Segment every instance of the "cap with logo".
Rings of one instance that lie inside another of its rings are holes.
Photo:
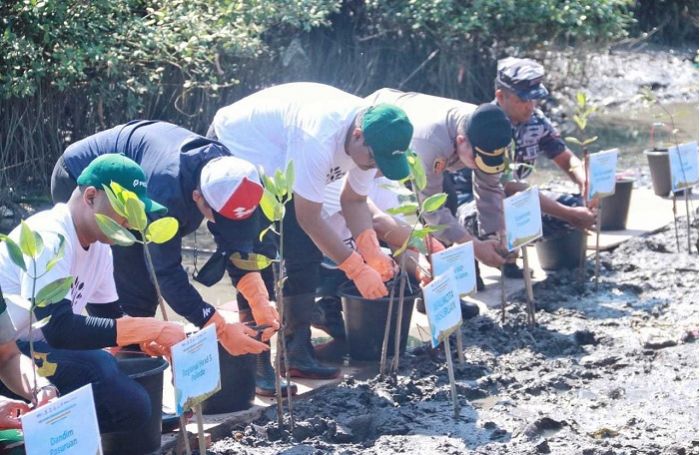
[[[141,167],[134,161],[122,154],[108,153],[95,158],[81,173],[77,179],[77,184],[81,186],[93,186],[98,189],[102,190],[104,185],[109,186],[111,182],[115,182],[124,188],[135,193],[140,200],[144,203],[146,212],[150,213],[163,214],[167,212],[167,208],[153,200],[147,196],[147,183],[145,174]]]
[[[250,250],[260,231],[260,220],[256,213],[263,191],[258,172],[253,164],[245,160],[231,156],[223,156],[212,159],[203,166],[200,176],[199,185],[202,194],[208,205],[212,208],[217,231],[221,240],[226,243],[226,249],[243,250]]]
[[[401,180],[409,175],[409,167],[406,152],[410,144],[413,132],[413,127],[404,111],[398,107],[385,103],[370,107],[364,114],[362,122],[362,129],[365,142],[372,150],[377,166],[384,176],[392,180]]]
[[[542,83],[544,75],[544,70],[543,66],[531,59],[509,57],[499,61],[497,67],[496,87],[510,90],[523,100],[533,100],[545,98],[549,93]]]
[[[511,124],[503,110],[495,104],[486,103],[481,105],[472,113],[467,122],[466,131],[467,136],[474,152],[475,163],[478,169],[488,174],[495,174],[504,171],[506,152],[512,140],[512,133]]]

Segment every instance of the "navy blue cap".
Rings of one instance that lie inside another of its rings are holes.
[[[542,84],[542,80],[544,76],[544,67],[534,60],[509,57],[499,61],[496,82],[496,88],[505,88],[513,92],[520,98],[524,100],[532,100],[541,99],[547,96],[549,92]]]

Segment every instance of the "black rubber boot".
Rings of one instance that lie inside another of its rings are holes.
[[[255,356],[256,358],[256,372],[255,376],[256,390],[256,394],[263,396],[275,396],[275,371],[271,363],[271,356],[270,351],[266,351]],[[250,322],[254,321],[250,310],[240,310],[239,313],[240,322]],[[283,397],[287,397],[287,383],[285,379],[281,379],[281,392]],[[297,391],[297,387],[294,383],[290,385],[292,395],[296,395]]]
[[[331,379],[337,377],[340,372],[338,368],[322,365],[315,357],[311,339],[311,321],[314,308],[315,294],[310,293],[285,297],[284,313],[286,344],[290,376],[294,377],[314,379]]]
[[[340,299],[337,297],[323,297],[317,304],[320,316],[314,322],[312,326],[324,331],[333,338],[330,341],[313,346],[316,358],[322,361],[336,363],[341,362],[347,353],[347,346]]]

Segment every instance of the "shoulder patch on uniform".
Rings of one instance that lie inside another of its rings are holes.
[[[434,173],[437,174],[442,174],[446,167],[447,159],[443,157],[439,157],[434,160],[432,167]]]

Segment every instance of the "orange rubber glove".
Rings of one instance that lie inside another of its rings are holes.
[[[388,291],[380,275],[371,267],[364,263],[361,256],[357,252],[354,252],[338,266],[355,284],[363,297],[369,299],[377,299],[388,295]]]
[[[442,251],[446,249],[444,245],[434,237],[433,236],[429,236],[429,240],[430,252],[432,253],[436,253]]]
[[[117,346],[124,346],[135,344],[146,345],[147,350],[152,342],[161,346],[161,349],[169,350],[171,346],[185,339],[186,337],[184,329],[180,324],[173,322],[159,321],[152,318],[142,317],[125,317],[116,319],[117,339]]]
[[[243,278],[238,282],[237,289],[245,297],[249,304],[256,323],[260,325],[265,324],[270,325],[270,328],[266,329],[262,332],[262,340],[267,341],[280,328],[279,315],[275,307],[269,300],[269,295],[259,272],[250,272],[243,276]]]
[[[379,273],[383,281],[388,281],[394,276],[396,264],[390,257],[381,251],[376,232],[372,229],[366,229],[356,237],[356,241],[357,249],[360,254],[366,263]]]
[[[255,340],[257,332],[242,323],[230,323],[226,322],[221,314],[217,311],[204,326],[215,325],[218,340],[230,355],[235,356],[246,354],[257,354],[270,349],[268,345]]]

